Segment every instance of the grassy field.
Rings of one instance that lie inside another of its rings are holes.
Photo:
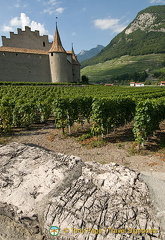
[[[165,54],[149,54],[151,55],[133,56],[128,56],[128,55],[101,63],[92,66],[88,66],[82,69],[81,71],[81,75],[86,75],[89,79],[90,82],[98,82],[103,81],[107,82],[111,80],[112,77],[121,75],[126,73],[130,73],[146,71],[147,69],[147,72],[152,74],[156,71],[161,71],[165,72],[165,66],[164,68],[165,58]]]

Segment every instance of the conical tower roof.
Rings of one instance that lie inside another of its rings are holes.
[[[50,52],[61,52],[66,53],[66,52],[62,45],[60,37],[57,26],[56,24],[56,29],[53,42],[52,45],[52,46],[49,51]]]
[[[72,54],[73,64],[77,65],[81,65],[77,59],[77,58],[74,52],[73,45],[72,46],[72,52],[71,50]]]

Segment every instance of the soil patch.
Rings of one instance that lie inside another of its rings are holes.
[[[162,148],[165,141],[165,122],[161,126],[161,132],[157,131],[156,135],[147,143],[147,147],[139,153],[137,151],[137,147],[133,140],[132,129],[131,131],[132,126],[128,125],[122,128],[117,129],[107,136],[104,140],[104,142],[98,143],[97,138],[90,139],[86,139],[82,141],[78,141],[78,136],[87,130],[85,127],[81,131],[77,131],[78,127],[73,128],[72,136],[64,136],[61,134],[61,130],[55,128],[53,123],[49,122],[48,124],[44,125],[44,124],[33,126],[31,130],[27,130],[15,129],[13,135],[9,137],[3,138],[3,143],[12,142],[23,143],[42,147],[46,149],[52,150],[56,152],[65,154],[78,156],[84,161],[96,161],[103,164],[114,162],[122,165],[127,166],[134,170],[139,171],[156,171],[165,172],[165,151],[163,147],[162,149],[158,143],[162,142]],[[2,138],[1,141],[2,144]]]

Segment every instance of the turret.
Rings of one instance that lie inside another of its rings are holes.
[[[77,58],[74,52],[73,45],[72,46],[72,62],[73,76],[73,82],[80,82],[80,67],[81,65],[77,59]]]
[[[56,25],[56,29],[54,37],[54,42],[53,40],[52,46],[49,51],[49,57],[51,74],[51,78],[53,83],[60,82],[68,82],[67,67],[67,54],[65,50],[62,45],[60,37],[57,26],[57,23]]]

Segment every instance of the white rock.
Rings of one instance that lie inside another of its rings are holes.
[[[68,156],[48,151],[41,148],[33,147],[22,144],[12,143],[5,146],[0,146],[0,184],[1,188],[0,193],[0,240],[15,240],[29,240],[54,239],[49,233],[50,226],[56,226],[60,228],[60,233],[56,239],[59,240],[69,240],[73,239],[84,240],[104,240],[145,239],[139,235],[135,237],[133,234],[123,233],[114,234],[115,231],[128,228],[137,228],[141,227],[149,229],[154,228],[158,230],[151,239],[159,239],[160,236],[159,223],[154,214],[150,200],[147,186],[138,177],[138,173],[125,167],[113,163],[104,165],[90,162],[83,163],[80,158],[73,156]],[[107,236],[105,230],[109,228],[113,229]],[[147,239],[145,234],[142,235]]]

